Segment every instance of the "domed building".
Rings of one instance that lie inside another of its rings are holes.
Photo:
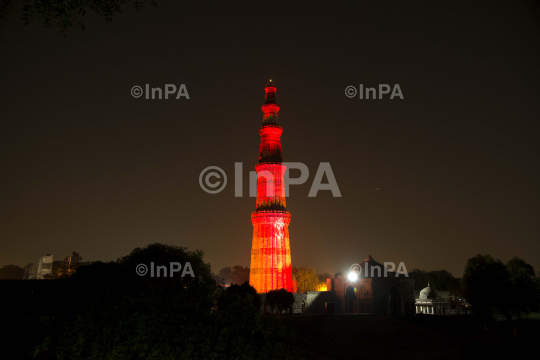
[[[416,299],[415,305],[417,314],[442,315],[444,315],[446,311],[445,306],[447,303],[443,298],[439,297],[434,289],[430,287],[428,282],[428,286],[420,291],[420,295],[418,299]]]

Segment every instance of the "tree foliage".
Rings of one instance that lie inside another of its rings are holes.
[[[202,251],[189,251],[185,248],[153,243],[145,248],[137,248],[129,255],[109,263],[98,262],[82,267],[69,279],[59,280],[73,285],[73,291],[68,302],[52,311],[42,322],[60,330],[52,333],[35,350],[34,355],[39,358],[76,359],[217,359],[286,358],[288,342],[294,340],[294,335],[273,319],[260,316],[260,307],[253,296],[254,290],[248,283],[225,290],[212,278],[209,264],[204,263]],[[153,261],[155,266],[170,261],[184,263],[190,261],[195,276],[151,277],[147,274],[140,277],[136,271],[137,264],[149,265]],[[80,304],[76,308],[68,304]]]
[[[157,6],[156,0],[22,0],[23,8],[23,15],[22,19],[25,25],[36,19],[42,20],[46,27],[58,28],[64,35],[73,27],[80,27],[83,31],[85,28],[82,20],[86,13],[93,13],[102,18],[107,22],[111,22],[115,16],[122,13],[122,7],[128,3],[133,4],[138,11],[143,7],[144,3],[148,2],[153,6]],[[5,19],[8,13],[14,6],[17,2],[14,0],[0,0],[0,19]]]
[[[278,318],[280,313],[284,310],[286,310],[291,307],[294,303],[294,294],[284,289],[280,289],[278,290],[273,290],[269,291],[266,295],[266,301],[267,305],[269,305],[272,310],[277,309],[278,311]]]
[[[538,310],[539,300],[539,291],[533,267],[520,258],[515,257],[505,264],[499,260],[495,260],[489,255],[479,255],[468,260],[462,280],[464,297],[470,302],[473,312],[486,323],[492,322],[494,312],[505,315],[509,318],[522,315],[520,313]]]
[[[261,299],[255,288],[250,285],[248,281],[246,281],[240,285],[233,284],[227,288],[224,292],[223,298],[226,299],[232,298],[233,296],[237,296],[241,301],[254,306],[259,309],[261,308]]]
[[[48,355],[52,358],[63,359],[224,359],[257,358],[264,359],[285,358],[288,343],[294,336],[285,328],[269,319],[262,318],[259,308],[233,299],[223,302],[213,313],[198,304],[190,295],[177,292],[166,294],[156,290],[136,296],[124,297],[121,301],[92,308],[87,312],[68,323],[64,333],[56,343],[53,338],[49,338],[36,350],[36,355]]]
[[[297,290],[302,293],[309,291],[317,291],[319,283],[319,278],[314,268],[307,266],[303,266],[301,267],[293,267],[292,270],[293,277],[296,282]]]
[[[223,281],[227,284],[241,284],[249,280],[250,272],[250,267],[244,267],[240,265],[236,265],[232,267],[227,267],[223,268],[219,271],[218,278]]]
[[[24,269],[18,266],[14,265],[6,265],[0,269],[0,280],[21,280],[23,276],[24,272]]]
[[[484,322],[491,322],[494,311],[498,311],[505,315],[509,315],[510,286],[509,275],[507,268],[500,260],[495,260],[489,255],[479,255],[470,259],[467,262],[462,280],[462,284],[464,295],[471,305],[474,314]]]
[[[431,287],[439,291],[449,291],[455,294],[460,292],[460,278],[455,278],[452,274],[445,270],[431,271],[429,272],[414,268],[407,274],[416,281],[414,286],[416,290],[420,290],[428,286],[428,282]]]
[[[527,313],[531,311],[538,311],[539,305],[539,291],[537,286],[535,272],[533,267],[520,258],[515,257],[507,262],[506,267],[508,271],[511,288],[510,288],[512,295],[510,299],[511,303],[511,311],[519,316],[523,312]]]

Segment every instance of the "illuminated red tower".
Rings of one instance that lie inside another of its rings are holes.
[[[293,285],[290,248],[288,226],[290,222],[290,213],[286,211],[285,191],[283,178],[286,167],[281,163],[283,162],[280,137],[283,130],[278,124],[278,114],[279,108],[276,104],[276,87],[271,82],[265,86],[265,103],[262,107],[263,114],[263,126],[258,130],[261,138],[259,161],[255,168],[258,176],[257,189],[256,211],[252,213],[251,218],[254,227],[251,254],[250,283],[260,294],[271,290],[284,288],[289,291],[293,291]]]

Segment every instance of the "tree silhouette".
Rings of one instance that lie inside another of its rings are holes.
[[[261,299],[255,288],[250,285],[248,281],[246,281],[240,285],[234,284],[228,287],[224,292],[224,299],[230,299],[234,295],[238,296],[243,303],[252,305],[259,310],[261,307]]]
[[[477,256],[468,260],[465,269],[462,281],[463,290],[465,297],[471,305],[474,315],[485,323],[491,323],[493,320],[492,316],[495,309],[508,317],[510,309],[509,296],[515,296],[509,292],[511,288],[509,274],[505,265],[499,260],[495,260],[489,255],[484,255],[478,254]]]
[[[115,262],[98,262],[82,267],[71,278],[54,281],[72,285],[69,301],[53,301],[60,305],[47,311],[47,324],[52,323],[52,328],[61,330],[53,331],[49,330],[47,338],[35,349],[34,356],[38,358],[91,359],[111,358],[142,359],[150,358],[161,359],[229,359],[246,358],[269,359],[286,358],[287,344],[292,334],[273,319],[267,319],[261,316],[253,288],[247,283],[224,290],[211,276],[209,264],[204,263],[202,251],[189,251],[185,248],[160,244],[153,244],[143,248],[138,248]],[[169,261],[184,263],[190,261],[195,277],[152,277],[148,274],[141,276],[136,272],[137,264],[162,264]],[[69,304],[85,304],[76,310]]]
[[[433,271],[429,272],[415,268],[408,273],[409,277],[413,278],[415,282],[414,286],[416,290],[420,290],[428,286],[428,282],[431,286],[431,287],[439,291],[449,291],[455,294],[460,291],[460,279],[456,278],[450,273],[448,271],[444,270]]]
[[[511,286],[510,290],[512,294],[510,298],[511,303],[510,304],[512,312],[519,316],[523,312],[527,313],[531,311],[537,311],[539,303],[539,293],[536,284],[536,278],[534,268],[529,264],[519,258],[515,257],[508,261],[506,265],[509,275]]]
[[[236,266],[222,268],[219,272],[219,278],[224,280],[225,284],[241,284],[249,280],[250,272],[250,267],[244,267],[240,265],[234,265]]]
[[[23,276],[24,272],[24,269],[18,266],[14,265],[6,265],[0,269],[0,280],[21,280]]]
[[[273,290],[269,291],[266,295],[266,302],[272,310],[277,309],[278,313],[278,318],[279,318],[281,311],[285,310],[291,307],[294,303],[294,294],[284,289],[280,289],[278,290]]]

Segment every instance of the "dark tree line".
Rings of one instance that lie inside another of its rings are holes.
[[[449,291],[453,293],[459,292],[460,288],[460,278],[455,278],[452,274],[445,270],[431,271],[430,272],[418,269],[414,269],[408,273],[409,277],[413,278],[415,281],[415,290],[421,290],[426,287],[427,287],[429,282],[431,287],[439,291]]]
[[[17,309],[19,301],[13,301],[9,304],[11,311],[7,315],[10,326],[26,329],[24,338],[16,333],[0,340],[6,358],[85,359],[118,358],[134,359],[151,358],[167,359],[230,358],[258,358],[263,359],[286,358],[288,346],[294,335],[274,318],[261,315],[260,299],[255,290],[247,283],[225,289],[211,276],[210,265],[204,262],[202,251],[189,251],[185,248],[160,244],[153,244],[143,248],[137,248],[128,255],[113,262],[96,262],[82,266],[71,278],[46,281],[33,280],[45,290],[54,285],[55,289],[38,298],[29,291],[23,291],[21,296],[28,297],[34,313],[29,312],[28,302]],[[172,276],[156,276],[156,267],[162,265],[168,267],[171,262],[185,266],[189,262],[194,275],[181,276],[181,270]],[[33,285],[32,281],[20,281],[18,286]],[[138,271],[143,265],[149,269],[146,273]],[[154,263],[154,277],[151,276],[151,263]],[[9,348],[17,341],[17,348]]]
[[[25,270],[21,267],[16,265],[7,265],[0,269],[0,280],[21,280],[23,276]]]
[[[212,272],[212,276],[217,282],[222,282],[227,285],[234,284],[242,284],[247,281],[249,282],[250,271],[250,267],[244,267],[240,265],[234,265],[236,266],[222,268],[217,275]]]
[[[286,311],[293,305],[295,300],[293,293],[289,292],[284,289],[278,289],[269,291],[266,295],[266,303],[272,311],[277,310],[278,319],[282,311]]]
[[[465,298],[470,302],[474,314],[484,322],[488,323],[493,321],[493,315],[497,313],[505,316],[509,319],[515,316],[520,317],[522,313],[526,313],[539,310],[540,294],[539,280],[535,275],[533,267],[520,258],[514,257],[505,264],[500,260],[495,260],[489,255],[478,255],[468,260],[461,283]]]
[[[19,280],[23,279],[24,269],[18,266],[14,265],[6,265],[0,269],[0,280]]]
[[[505,264],[500,260],[495,260],[489,255],[480,254],[467,261],[462,279],[456,278],[446,270],[432,271],[427,271],[416,269],[409,272],[409,276],[415,280],[415,290],[420,290],[426,287],[429,283],[432,288],[439,291],[449,291],[456,297],[466,299],[475,315],[484,323],[492,323],[494,314],[500,314],[505,316],[509,319],[534,311],[538,311],[540,307],[540,278],[535,275],[534,268],[522,259],[515,257]],[[465,312],[464,302],[455,300],[452,305],[461,306]]]

